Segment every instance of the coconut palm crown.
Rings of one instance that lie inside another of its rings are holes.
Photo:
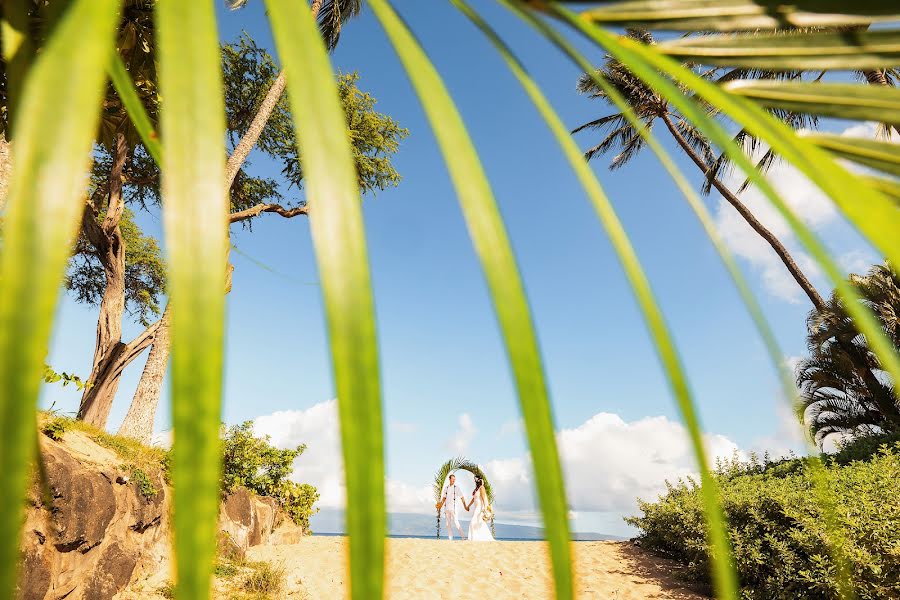
[[[882,370],[877,358],[867,345],[865,337],[857,332],[840,299],[834,294],[824,308],[811,311],[808,320],[808,340],[810,356],[799,363],[796,374],[801,393],[798,409],[815,440],[821,445],[830,434],[857,436],[891,430],[900,430],[900,408],[895,395],[895,382]],[[873,266],[866,275],[851,275],[850,280],[866,304],[877,317],[887,337],[900,349],[900,275],[888,264]],[[857,365],[864,361],[876,377],[865,377]],[[841,337],[851,340],[850,344],[836,342]]]

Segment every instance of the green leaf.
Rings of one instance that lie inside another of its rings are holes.
[[[711,475],[699,417],[678,352],[639,260],[617,215],[590,167],[561,120],[536,85],[495,35],[491,34],[495,45],[500,47],[507,61],[553,132],[593,205],[619,258],[644,319],[686,427],[701,475],[708,538],[715,557],[713,577],[719,598],[737,598],[738,588],[737,577],[731,562],[731,550],[727,535],[724,514],[718,499],[717,483]],[[784,362],[776,341],[755,299],[715,228],[713,220],[697,194],[660,144],[650,133],[646,126],[638,121],[633,112],[618,92],[603,79],[595,79],[648,143],[685,196],[719,253],[757,325],[785,385],[790,392],[788,397],[794,397],[794,386],[783,366]],[[587,73],[593,73],[592,67],[565,38],[512,3],[501,0],[502,4],[529,23],[570,57]],[[455,5],[461,0],[451,0]]]
[[[370,0],[370,6],[385,30],[404,66],[425,111],[442,152],[456,190],[472,241],[485,273],[513,371],[533,462],[537,488],[553,566],[557,598],[566,599],[573,597],[567,506],[552,417],[540,355],[529,309],[512,250],[489,184],[465,126],[441,78],[417,41],[386,0]]]
[[[631,0],[633,1],[608,2],[603,6],[587,10],[581,14],[582,18],[601,24],[623,27],[692,31],[734,31],[745,30],[863,25],[877,21],[888,21],[900,19],[900,12],[894,4],[879,0],[860,0],[851,5],[845,0],[797,0],[787,3],[783,0]]]
[[[879,177],[863,176],[862,178],[871,186],[890,198],[900,207],[900,184],[896,180],[884,179]]]
[[[309,215],[326,311],[339,410],[347,489],[347,531],[350,537],[351,596],[358,600],[382,598],[383,586],[385,518],[383,436],[378,360],[373,303],[358,185],[347,126],[326,50],[306,4],[292,0],[266,0],[278,52],[284,64],[292,115],[295,123],[308,197],[312,198]]]
[[[800,170],[812,179],[838,203],[851,220],[867,233],[872,242],[887,250],[888,256],[897,250],[897,237],[888,235],[889,229],[880,223],[866,221],[864,214],[879,214],[882,219],[895,220],[900,216],[891,202],[840,167],[827,155],[802,140],[788,127],[746,100],[734,97],[699,77],[681,65],[657,53],[654,49],[585,24],[568,10],[553,4],[553,12],[604,48],[650,85],[676,107],[714,143],[720,146],[780,212],[835,285],[853,319],[870,342],[885,369],[891,373],[900,373],[900,364],[896,351],[886,339],[871,311],[859,302],[859,296],[845,280],[842,273],[821,243],[792,211],[736,145],[725,130],[713,120],[685,89],[690,90],[768,143]],[[839,570],[843,597],[852,597],[848,566],[838,536],[831,547]],[[835,508],[827,498],[823,498],[827,511],[833,516]],[[861,204],[855,205],[848,200],[859,202],[861,195],[866,197]]]
[[[118,52],[114,52],[109,69],[110,78],[124,106],[129,117],[149,154],[159,166],[162,162],[162,151],[158,136],[152,123],[142,103],[129,73]]]
[[[727,83],[722,87],[730,93],[746,97],[767,108],[777,108],[789,111],[837,118],[880,122],[892,115],[896,115],[896,120],[900,122],[900,90],[885,86],[832,83],[802,83],[782,81],[747,80]]]
[[[100,113],[99,107],[104,91],[104,72],[113,46],[118,0],[73,0],[28,72],[21,93],[21,109],[15,116],[16,143],[3,229],[3,248],[0,254],[0,432],[0,544],[0,595],[14,598],[24,495],[35,446],[35,410],[53,318],[68,256],[84,206],[84,175],[89,169],[89,156]]]
[[[767,33],[740,35],[694,36],[660,43],[657,47],[660,52],[678,59],[708,65],[775,70],[846,70],[879,69],[889,65],[900,64],[900,31],[890,30],[819,32],[815,33]]]
[[[692,95],[684,92],[686,88],[744,127],[750,133],[770,145],[774,151],[804,174],[834,201],[844,214],[890,261],[900,264],[900,214],[893,202],[839,165],[830,155],[796,134],[791,128],[748,100],[730,94],[650,47],[586,24],[571,12],[556,4],[551,4],[553,12],[617,58],[668,100],[713,143],[719,146],[776,208],[822,268],[844,301],[848,311],[870,343],[885,370],[895,379],[900,378],[900,360],[896,348],[888,341],[870,310],[861,304],[859,297],[818,237],[803,223],[737,145],[721,124],[714,120]]]
[[[174,537],[176,554],[177,598],[183,600],[207,599],[216,547],[221,461],[219,429],[222,379],[228,200],[225,193],[223,140],[226,136],[219,47],[213,3],[176,0],[159,0],[156,7],[159,84],[163,100],[160,122],[162,135],[168,142],[162,165],[163,219],[168,257],[172,348],[171,383],[173,429]]]
[[[851,137],[832,134],[814,133],[806,133],[802,136],[808,140],[838,156],[883,172],[896,176],[900,176],[900,147],[896,144],[869,139]]]

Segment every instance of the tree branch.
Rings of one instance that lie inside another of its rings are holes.
[[[257,216],[264,212],[268,212],[277,214],[285,218],[292,218],[301,215],[308,215],[308,204],[298,207],[288,209],[278,204],[268,204],[262,203],[244,210],[230,213],[229,218],[229,223],[234,223],[246,220]]]

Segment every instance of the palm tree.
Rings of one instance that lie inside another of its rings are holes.
[[[265,97],[261,103],[253,120],[227,161],[226,170],[226,184],[230,186],[250,152],[256,144],[285,89],[286,83],[285,74],[282,70],[269,89]],[[345,22],[360,13],[362,0],[313,0],[310,7],[311,13],[317,21],[324,40],[329,50],[333,50],[338,42]],[[233,9],[243,8],[250,0],[226,0],[226,4]]]
[[[810,356],[799,364],[797,370],[797,381],[802,393],[798,407],[817,442],[821,444],[830,434],[842,434],[855,436],[900,429],[900,407],[894,397],[894,383],[881,368],[877,358],[868,347],[864,336],[858,334],[840,299],[834,294],[823,309],[812,310],[808,319],[808,340]],[[865,276],[852,275],[849,280],[859,293],[864,303],[875,313],[887,337],[900,349],[900,276],[889,264],[873,266]],[[876,373],[875,382],[867,377],[867,373]],[[843,338],[850,338],[851,344],[841,343]],[[867,369],[859,369],[859,364],[865,364]]]
[[[602,67],[597,69],[596,75],[602,78],[621,94],[648,131],[658,120],[662,121],[673,138],[699,169],[708,177],[708,181],[742,217],[774,250],[797,283],[806,294],[816,308],[825,307],[825,301],[802,271],[790,253],[776,236],[758,220],[743,202],[719,179],[711,173],[717,161],[707,140],[686,120],[678,114],[664,98],[655,92],[623,64],[608,55]],[[633,158],[645,145],[640,133],[628,120],[623,113],[614,113],[586,123],[576,128],[573,133],[592,129],[606,134],[598,144],[586,151],[585,156],[589,159],[617,150],[618,154],[612,159],[610,169],[620,168]],[[586,74],[579,79],[578,90],[593,99],[609,100],[605,92],[590,75]],[[643,43],[650,44],[654,42],[651,33],[644,31],[630,31],[629,35]],[[795,120],[803,117],[791,116]]]

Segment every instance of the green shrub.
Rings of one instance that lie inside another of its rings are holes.
[[[140,492],[145,498],[150,499],[156,496],[159,490],[143,470],[138,467],[131,467],[131,477]]]
[[[286,586],[286,569],[281,565],[276,566],[266,562],[259,562],[249,564],[252,571],[243,582],[243,589],[253,594],[267,598],[272,598],[283,594]]]
[[[806,459],[795,458],[754,467],[744,462],[744,474],[734,474],[738,466],[733,464],[717,474],[743,597],[749,600],[774,599],[830,599],[839,597],[835,564],[828,552],[829,542],[823,520],[823,511],[816,497]],[[855,592],[861,600],[900,598],[900,443],[891,448],[885,446],[867,462],[856,461],[844,466],[835,461],[826,461],[825,477],[839,508],[837,519],[846,540],[843,550],[850,564]],[[643,515],[626,520],[641,531],[639,538],[645,548],[677,560],[685,565],[688,578],[709,583],[709,552],[704,533],[703,503],[696,482],[689,480],[667,485],[667,492],[656,502],[639,502]]]
[[[70,427],[73,420],[69,418],[60,416],[56,416],[45,423],[41,429],[41,432],[48,437],[56,441],[61,441],[65,433]]]
[[[304,529],[304,533],[309,533],[309,518],[318,511],[313,507],[319,496],[315,487],[309,484],[299,484],[288,479],[293,469],[293,461],[305,451],[306,446],[302,445],[292,449],[279,449],[271,444],[269,436],[256,437],[253,433],[251,420],[225,429],[223,437],[223,490],[228,493],[237,487],[242,486],[261,496],[268,496],[276,499],[290,518]]]
[[[848,464],[854,461],[863,461],[870,460],[873,456],[877,456],[881,447],[885,445],[892,446],[900,442],[900,431],[882,433],[881,434],[857,437],[842,443],[838,446],[838,451],[829,457],[832,460],[841,465]]]
[[[214,574],[216,577],[226,579],[231,578],[238,574],[240,569],[234,562],[225,560],[219,560],[214,567]]]

